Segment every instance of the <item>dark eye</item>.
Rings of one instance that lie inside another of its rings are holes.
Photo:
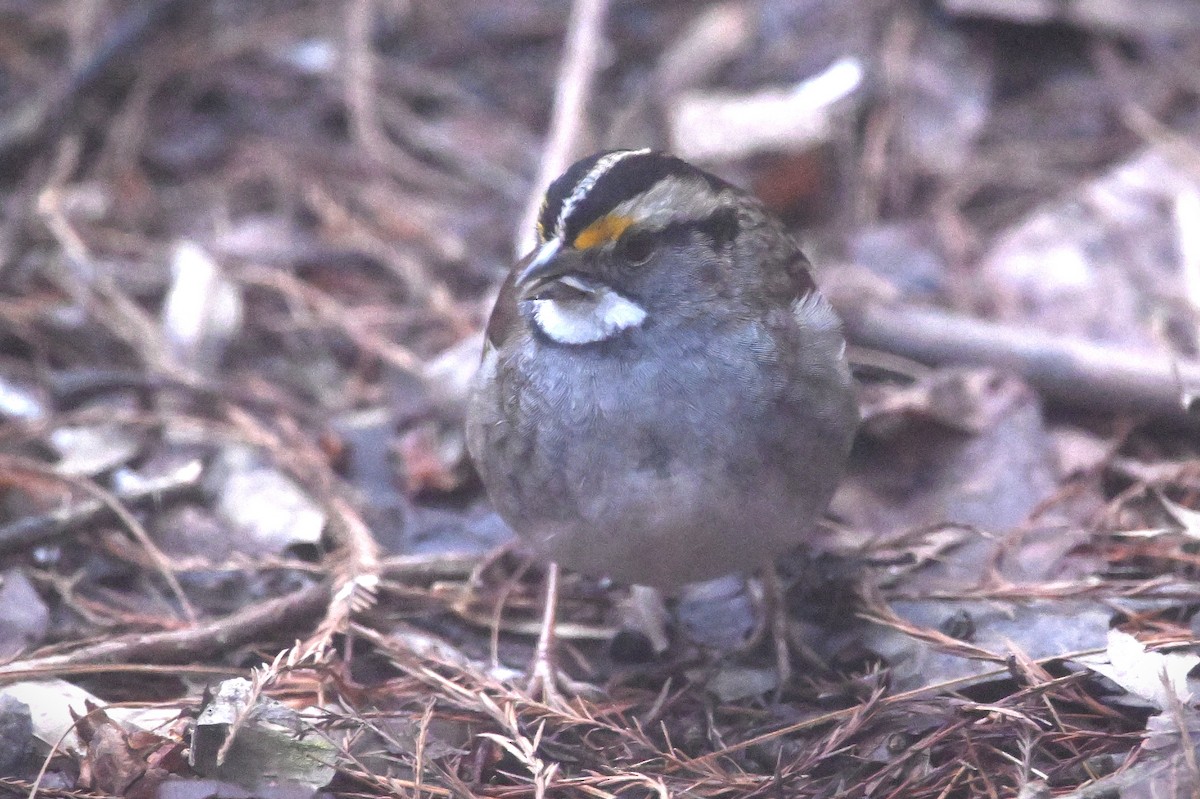
[[[641,265],[645,263],[653,256],[658,244],[658,239],[654,234],[642,231],[630,231],[623,235],[619,240],[616,247],[617,253],[623,260],[632,265]]]

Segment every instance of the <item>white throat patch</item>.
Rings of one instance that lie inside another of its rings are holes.
[[[593,292],[569,299],[542,298],[533,300],[533,320],[545,335],[558,343],[578,345],[599,342],[613,337],[621,331],[641,325],[647,314],[641,306],[608,288],[600,288]]]

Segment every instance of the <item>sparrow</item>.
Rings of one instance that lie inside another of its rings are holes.
[[[786,228],[754,196],[678,158],[641,148],[598,153],[575,163],[546,189],[537,220],[537,245],[507,273],[487,324],[482,359],[470,394],[466,422],[467,446],[495,510],[541,558],[573,570],[626,583],[673,591],[685,584],[750,570],[805,541],[837,486],[859,419],[840,319],[813,282],[809,263]]]

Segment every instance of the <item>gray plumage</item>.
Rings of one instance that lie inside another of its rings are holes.
[[[702,218],[664,219],[658,204],[652,228],[635,221],[628,231],[658,236],[646,261],[632,264],[622,250],[622,238],[582,251],[563,248],[544,283],[523,286],[518,278],[531,260],[517,264],[500,294],[468,411],[467,444],[498,513],[544,557],[581,572],[665,589],[751,568],[803,541],[837,485],[858,419],[839,321],[811,282],[804,259],[786,232],[753,199],[728,186],[681,188],[712,193]],[[539,327],[532,311],[536,299],[581,303],[601,294],[580,293],[569,286],[604,287],[645,311],[645,320],[585,345],[560,343]],[[718,225],[708,223],[713,208],[729,217]],[[563,289],[561,275],[574,276]]]

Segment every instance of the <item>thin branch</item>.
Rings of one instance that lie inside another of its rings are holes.
[[[539,170],[528,205],[521,217],[514,244],[515,256],[520,257],[535,245],[534,229],[542,195],[553,179],[563,171],[578,151],[583,134],[585,117],[603,39],[603,27],[610,0],[575,0],[568,23],[568,31],[556,89],[552,116]]]
[[[1200,429],[1200,415],[1188,411],[1180,386],[1200,386],[1200,364],[1154,353],[1123,349],[1055,335],[1021,327],[984,321],[933,309],[838,302],[851,342],[933,365],[966,365],[990,367],[1018,374],[1052,401],[1095,412],[1128,414]]]
[[[26,150],[35,149],[53,141],[57,132],[72,119],[84,98],[119,66],[128,62],[138,54],[160,29],[165,29],[175,13],[193,4],[190,0],[151,0],[144,3],[135,4],[114,23],[109,33],[90,56],[63,78],[0,120],[0,160],[24,154]]]
[[[184,629],[153,633],[136,633],[117,637],[63,654],[35,657],[0,665],[0,684],[23,679],[32,671],[47,672],[56,669],[71,671],[79,665],[114,662],[178,662],[227,652],[247,642],[259,642],[260,636],[277,634],[309,623],[329,602],[329,584],[321,581],[281,597],[257,603],[228,616]]]
[[[117,518],[111,505],[96,496],[59,506],[40,514],[32,514],[0,526],[0,553],[16,552],[75,531],[85,526],[103,523]],[[192,491],[199,485],[203,473],[197,463],[197,468],[178,470],[125,491],[114,493],[111,499],[134,510],[152,506],[158,507]],[[5,464],[0,460],[0,485],[4,482],[2,472]]]
[[[185,618],[190,621],[196,620],[196,614],[172,570],[170,561],[154,543],[145,528],[130,512],[118,498],[91,480],[83,477],[63,475],[46,465],[33,460],[14,456],[0,455],[0,473],[10,472],[31,474],[57,481],[88,494],[99,503],[119,521],[147,552],[158,571],[174,595]]]

